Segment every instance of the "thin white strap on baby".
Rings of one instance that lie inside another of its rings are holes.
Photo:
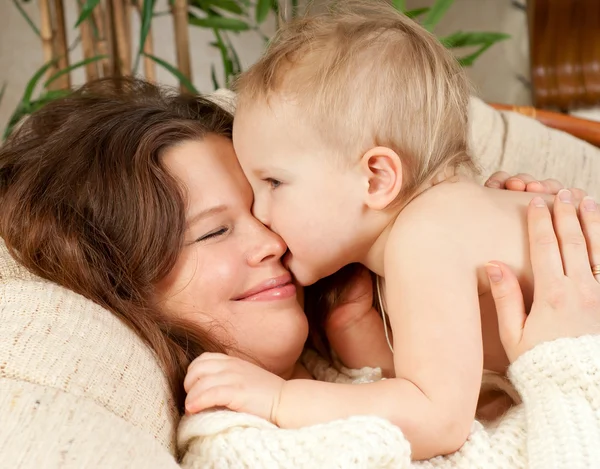
[[[385,311],[385,307],[382,293],[381,282],[381,277],[377,276],[376,281],[376,285],[378,300],[383,322],[385,335],[388,346],[393,354],[393,348],[389,336],[387,321],[387,315]]]

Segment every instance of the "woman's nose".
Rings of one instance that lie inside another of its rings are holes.
[[[287,246],[281,237],[262,224],[257,222],[257,232],[255,240],[248,256],[249,265],[256,266],[266,261],[273,260],[279,260],[287,250]]]

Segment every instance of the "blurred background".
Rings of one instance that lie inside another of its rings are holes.
[[[180,86],[191,91],[208,92],[228,84],[234,76],[258,58],[279,23],[305,11],[307,3],[297,0],[0,0],[0,133],[43,104],[64,94],[66,89],[97,77],[115,74],[139,74],[157,82]],[[397,7],[428,27],[454,51],[467,69],[477,95],[488,102],[515,105],[530,105],[565,112],[600,121],[600,0],[389,0]],[[331,2],[317,0],[309,6],[317,11]]]

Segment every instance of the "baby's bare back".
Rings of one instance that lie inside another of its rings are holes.
[[[514,192],[485,188],[469,180],[463,179],[456,182],[444,182],[426,191],[408,205],[397,221],[410,223],[411,216],[428,216],[440,224],[449,223],[463,244],[460,248],[465,253],[464,262],[473,267],[474,279],[479,294],[484,358],[484,369],[505,374],[508,362],[499,338],[496,311],[484,267],[487,262],[494,260],[501,261],[510,266],[517,275],[522,286],[526,308],[530,307],[533,296],[533,278],[529,256],[526,216],[527,205],[537,194]],[[550,201],[552,197],[543,197]]]

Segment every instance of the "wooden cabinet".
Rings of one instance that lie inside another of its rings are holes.
[[[600,0],[528,0],[532,91],[534,104],[537,108],[553,108],[565,111],[576,108],[591,106],[600,104]]]

